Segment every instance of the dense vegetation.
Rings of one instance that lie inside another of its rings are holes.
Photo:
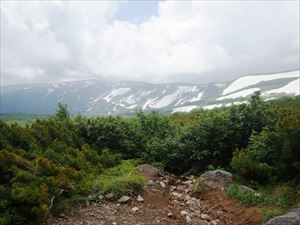
[[[87,197],[94,196],[112,191],[120,195],[133,188],[139,188],[143,186],[143,181],[135,171],[134,165],[138,162],[156,163],[173,172],[183,174],[197,174],[207,169],[221,167],[235,172],[240,178],[254,187],[261,185],[270,186],[280,183],[288,183],[292,188],[293,200],[297,201],[299,197],[300,161],[300,97],[284,98],[267,102],[262,101],[258,92],[251,99],[250,103],[212,110],[200,110],[186,114],[177,114],[169,116],[164,116],[154,112],[147,114],[140,112],[133,118],[115,117],[94,117],[90,118],[81,116],[71,118],[65,106],[60,104],[55,116],[38,120],[32,124],[24,127],[14,124],[10,125],[0,120],[0,181],[0,224],[23,224],[29,221],[41,221],[50,213],[58,212],[69,203],[84,202]],[[231,193],[237,197],[236,190],[232,188]]]

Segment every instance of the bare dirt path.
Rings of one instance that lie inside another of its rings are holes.
[[[105,201],[101,203],[92,203],[86,206],[80,206],[73,208],[66,212],[58,218],[51,218],[44,223],[44,225],[139,225],[153,225],[157,224],[164,225],[186,225],[190,224],[197,225],[258,225],[262,225],[262,218],[255,208],[247,208],[234,200],[228,199],[221,191],[208,191],[200,194],[196,194],[191,191],[191,186],[193,185],[193,181],[171,175],[163,174],[155,168],[146,165],[139,168],[142,174],[148,179],[148,183],[140,195],[144,201],[138,201],[137,196],[133,197],[125,203],[120,203]]]

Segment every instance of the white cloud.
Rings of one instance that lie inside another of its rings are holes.
[[[170,81],[194,81],[227,80],[244,74],[288,69],[299,68],[299,2],[253,2],[165,1],[159,2],[158,15],[143,23],[135,24],[130,22],[113,20],[113,15],[118,9],[119,4],[127,4],[122,2],[86,1],[13,2],[3,1],[1,7],[1,78],[2,84],[11,84],[27,82],[42,82],[64,80],[81,79],[85,77],[100,76],[109,78],[130,79],[161,82]]]

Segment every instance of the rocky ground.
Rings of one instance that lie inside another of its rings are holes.
[[[262,218],[258,211],[252,207],[248,208],[233,200],[226,197],[223,191],[217,188],[206,188],[198,187],[201,192],[195,190],[195,185],[198,181],[192,177],[188,178],[167,174],[155,168],[148,165],[139,166],[139,169],[143,175],[147,178],[148,182],[144,190],[135,196],[124,196],[120,199],[116,201],[108,201],[112,196],[103,196],[103,201],[91,203],[89,205],[72,208],[57,218],[50,218],[43,225],[140,225],[153,225],[157,224],[164,225],[186,225],[190,224],[197,225],[258,225],[262,224]]]

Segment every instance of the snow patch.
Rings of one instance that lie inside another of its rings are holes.
[[[196,95],[198,96],[193,97],[189,102],[191,102],[200,101],[203,95],[203,92],[200,92]]]
[[[243,90],[229,95],[220,97],[215,100],[233,99],[241,97],[245,97],[255,92],[255,91],[259,91],[261,89],[257,88],[252,88],[244,90]]]
[[[120,100],[120,102],[124,102],[129,104],[133,104],[136,103],[137,99],[138,100],[134,95],[131,95],[127,97]]]
[[[102,99],[106,100],[104,101],[110,102],[111,100],[112,99],[117,96],[122,95],[130,91],[132,89],[128,88],[119,88],[114,90],[111,93]]]
[[[223,106],[223,104],[211,104],[213,105],[209,105],[203,106],[203,109],[210,109],[219,108]]]
[[[142,107],[143,110],[147,108],[147,107],[151,107],[151,105],[155,103],[158,98],[157,96],[156,98],[148,99],[147,100]]]
[[[136,108],[137,106],[137,104],[134,104],[130,106],[125,106],[125,108],[130,109]]]
[[[191,105],[189,106],[184,106],[175,108],[172,112],[172,113],[181,112],[189,112],[198,107],[197,105]]]
[[[258,83],[263,81],[267,81],[285,78],[295,78],[300,76],[300,71],[298,70],[294,71],[282,73],[278,73],[269,75],[255,75],[245,76],[238,79],[232,83],[223,91],[223,95],[225,95],[244,88],[248,86],[254,85]]]
[[[178,100],[178,97],[183,94],[186,93],[193,92],[197,91],[197,86],[178,86],[176,91],[171,94],[165,96],[155,103],[150,105],[149,106],[156,109],[166,107],[176,100]]]
[[[299,95],[300,93],[300,79],[297,79],[280,88],[275,89],[264,92],[263,95],[268,95],[277,93],[281,93],[292,94]]]

